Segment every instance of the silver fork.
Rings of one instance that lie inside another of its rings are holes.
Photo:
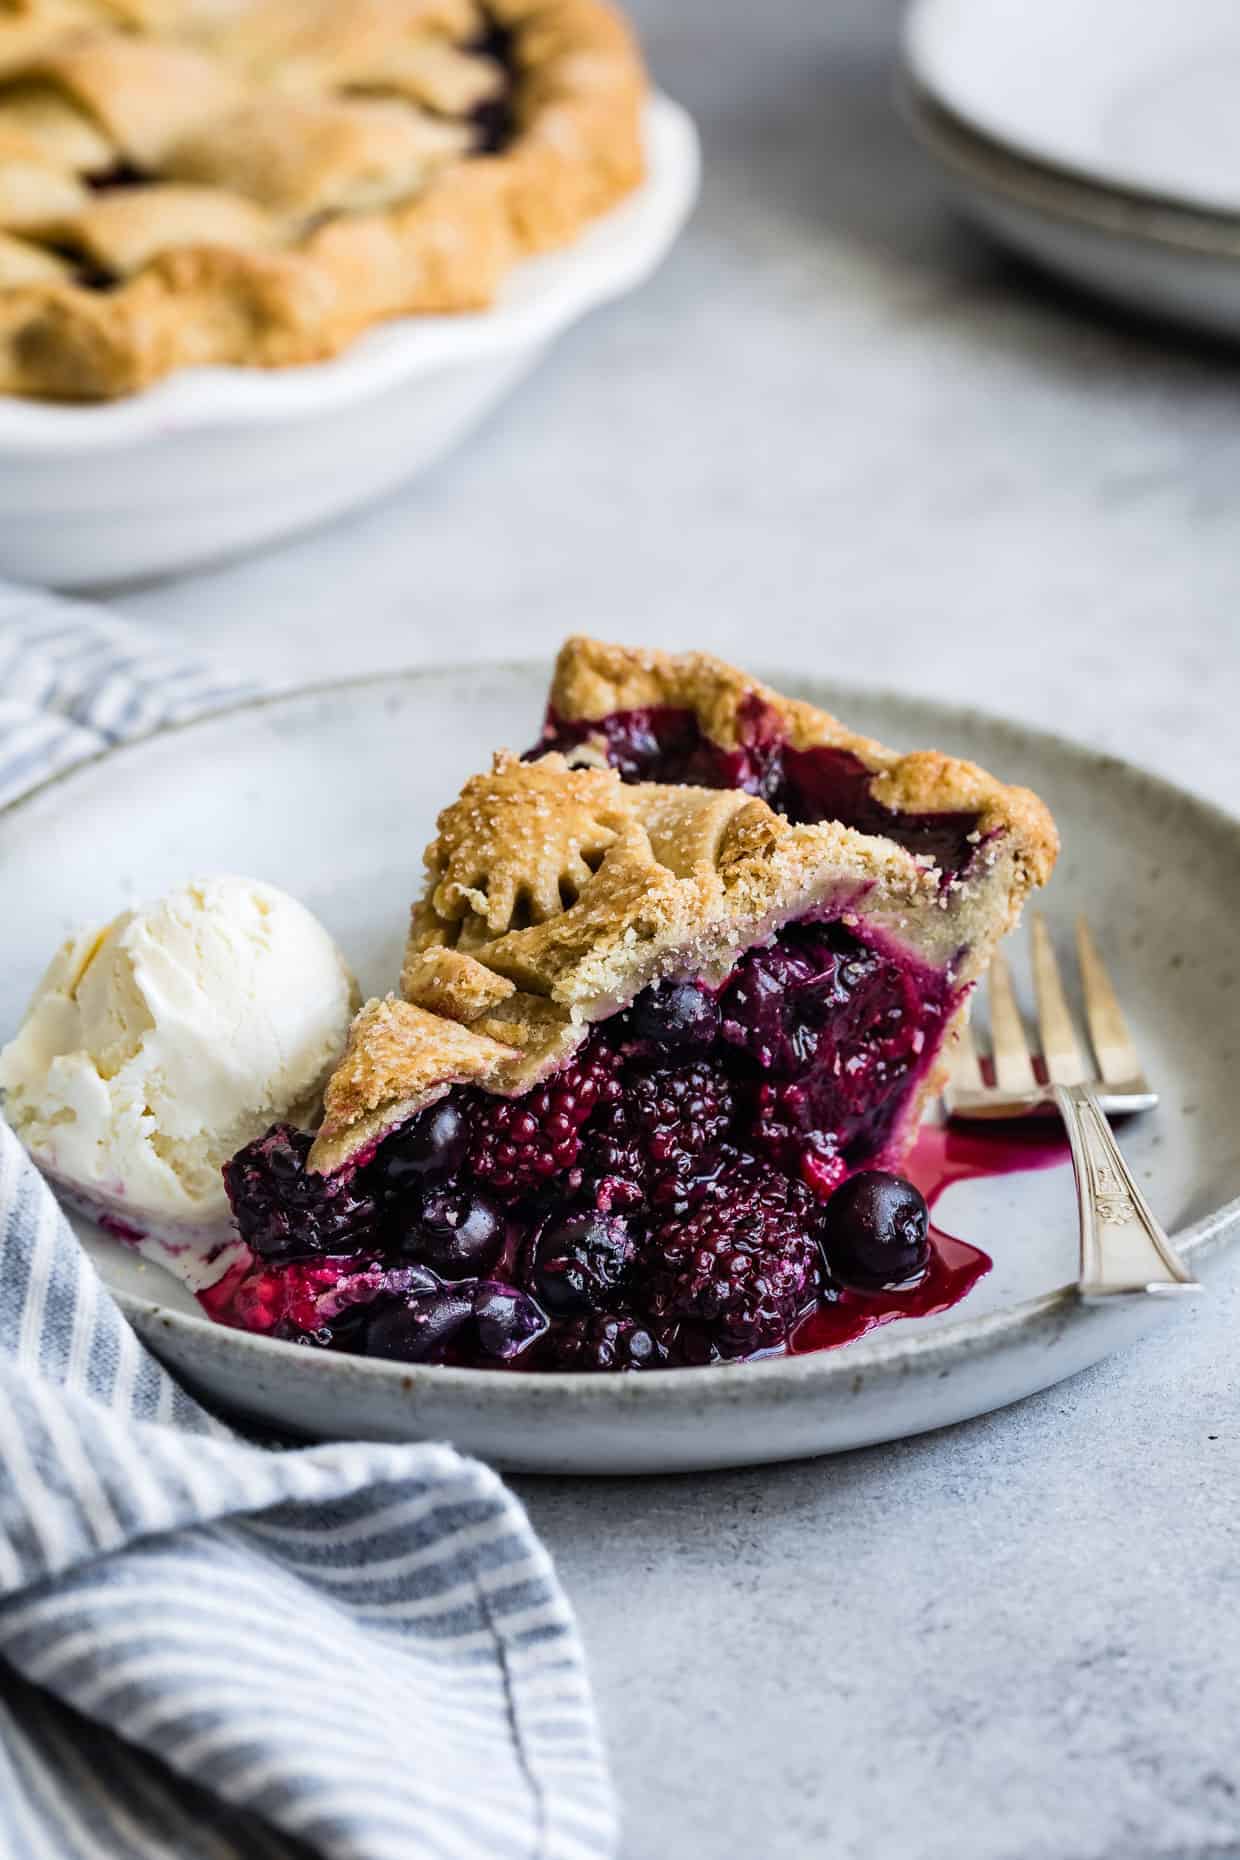
[[[1078,1192],[1081,1236],[1080,1297],[1092,1301],[1135,1295],[1195,1293],[1201,1289],[1145,1201],[1110,1130],[1107,1116],[1152,1109],[1159,1100],[1146,1079],[1112,983],[1084,917],[1076,922],[1076,944],[1087,1023],[1098,1070],[1092,1076],[1079,1043],[1045,919],[1033,917],[1032,956],[1044,1083],[1035,1070],[1006,956],[997,950],[988,973],[994,1084],[987,1083],[969,1025],[962,1029],[943,1102],[949,1117],[963,1119],[1018,1118],[1058,1111],[1067,1130]]]

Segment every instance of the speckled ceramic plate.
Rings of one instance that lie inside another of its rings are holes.
[[[940,1224],[991,1253],[996,1266],[959,1307],[941,1317],[899,1321],[839,1350],[745,1365],[612,1377],[484,1372],[326,1355],[212,1326],[168,1275],[94,1232],[82,1236],[137,1330],[185,1380],[217,1403],[307,1434],[448,1438],[506,1467],[605,1473],[708,1468],[830,1452],[916,1433],[996,1408],[1070,1375],[1175,1313],[1161,1301],[1085,1309],[1073,1295],[1076,1248],[1073,1188],[1067,1167],[959,1183],[938,1204]],[[14,1026],[51,949],[75,921],[105,916],[196,871],[235,870],[269,879],[305,899],[341,941],[370,991],[395,979],[408,904],[437,809],[496,746],[531,741],[546,690],[546,665],[421,671],[277,697],[111,753],[49,784],[0,815],[0,862],[7,908],[0,919],[0,1030]],[[1150,1200],[1197,1269],[1240,1228],[1240,1125],[1234,1113],[1240,986],[1240,823],[1128,765],[973,712],[847,690],[785,674],[777,682],[897,745],[937,744],[1037,787],[1058,815],[1066,848],[1046,904],[1057,919],[1084,907],[1103,934],[1163,1106],[1124,1131],[1123,1142]]]

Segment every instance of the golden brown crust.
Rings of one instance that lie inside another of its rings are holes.
[[[556,753],[525,763],[502,751],[441,815],[426,856],[427,888],[413,908],[402,981],[406,1003],[371,1003],[359,1020],[311,1160],[318,1170],[335,1169],[465,1076],[486,1091],[517,1095],[561,1064],[592,1022],[616,1011],[653,983],[679,974],[722,980],[743,951],[810,913],[840,919],[945,973],[962,1001],[1032,888],[1047,878],[1058,845],[1052,820],[1036,797],[937,751],[898,755],[811,706],[786,699],[706,654],[675,657],[573,639],[560,655],[551,704],[561,718],[589,721],[622,710],[665,704],[695,710],[706,733],[726,749],[736,746],[738,706],[752,698],[776,713],[795,745],[847,747],[877,774],[872,790],[889,807],[979,814],[978,849],[965,875],[945,874],[894,841],[831,822],[796,826],[747,793],[651,783],[623,784],[614,770],[590,761],[578,767]],[[914,1115],[941,1081],[941,1062],[918,1084]]]
[[[594,1021],[616,1011],[652,982],[685,973],[723,979],[744,949],[769,938],[782,924],[812,912],[841,918],[862,909],[867,924],[928,962],[950,968],[961,988],[972,978],[978,957],[972,949],[960,957],[960,921],[942,907],[938,874],[897,845],[838,825],[792,826],[762,802],[744,794],[655,784],[623,785],[614,771],[573,770],[556,754],[530,765],[501,753],[489,775],[474,777],[440,818],[438,835],[427,850],[428,891],[415,907],[401,985],[407,1002],[371,1003],[358,1019],[348,1054],[327,1092],[327,1117],[312,1157],[313,1167],[330,1171],[463,1078],[503,1095],[519,1094],[561,1063]],[[583,845],[592,846],[591,861],[576,862]]]
[[[89,201],[90,195],[77,176],[48,159],[40,147],[19,130],[12,128],[0,134],[0,227],[11,232],[29,231],[36,239],[45,228],[78,213]]]
[[[664,705],[694,711],[705,734],[723,749],[736,748],[744,704],[755,701],[777,716],[789,742],[798,749],[825,746],[848,750],[877,775],[870,791],[878,802],[899,812],[977,812],[981,836],[1001,831],[1011,835],[1032,885],[1046,883],[1060,848],[1054,821],[1043,803],[1027,789],[1005,784],[972,763],[931,750],[901,754],[855,732],[828,713],[804,701],[789,699],[720,659],[698,651],[681,654],[606,644],[580,635],[567,640],[557,659],[550,702],[558,718],[587,722],[624,710]]]
[[[55,283],[67,276],[71,268],[65,259],[23,239],[0,231],[0,292],[21,286]]]
[[[341,100],[277,96],[247,97],[233,109],[210,117],[199,131],[180,138],[164,165],[171,178],[220,189],[255,201],[267,211],[296,224],[320,215],[387,207],[418,194],[435,172],[467,154],[473,137],[466,124],[446,122],[388,98]]]
[[[488,1078],[502,1061],[505,1053],[495,1040],[394,997],[367,1002],[354,1021],[346,1051],[324,1092],[325,1118],[316,1143],[316,1162],[330,1155],[334,1136],[347,1129],[354,1150],[453,1085]]]
[[[432,1013],[466,1024],[477,1021],[515,993],[515,983],[485,968],[481,963],[455,949],[439,947],[425,950],[408,949],[402,970],[401,993],[405,1000]]]
[[[240,76],[218,60],[185,45],[102,31],[71,34],[33,67],[32,75],[50,85],[107,137],[112,155],[145,171],[159,171],[182,140],[204,124],[225,117],[235,107],[244,91]]]
[[[487,932],[497,936],[510,929],[519,910],[537,925],[559,914],[586,886],[631,813],[617,777],[609,771],[570,770],[563,757],[552,755],[531,766],[501,751],[489,774],[469,779],[456,803],[440,815],[438,835],[427,855],[432,910],[443,923],[457,922],[472,912],[484,920]]]
[[[248,199],[216,189],[171,183],[140,189],[120,189],[108,195],[90,196],[72,212],[45,216],[43,227],[55,231],[59,251],[69,250],[119,278],[136,275],[162,253],[185,245],[187,227],[193,229],[195,241],[234,249],[259,250],[277,243],[279,231],[271,216]]]
[[[0,225],[23,236],[0,275],[0,391],[67,400],[126,395],[178,367],[210,362],[279,367],[329,356],[382,317],[485,307],[517,259],[568,241],[642,179],[641,121],[646,81],[630,29],[604,0],[329,0],[243,0],[229,8],[187,0],[130,0],[124,5],[31,0],[18,19],[0,19]],[[515,134],[500,155],[466,156],[468,113],[496,91],[497,65],[475,42],[489,20],[511,33]],[[179,231],[168,195],[144,217],[144,188],[82,195],[79,176],[99,177],[124,164],[197,191]],[[78,284],[58,254],[66,245],[119,282],[104,293]],[[18,218],[2,217],[7,196]]]

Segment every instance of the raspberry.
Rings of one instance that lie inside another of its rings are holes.
[[[542,1189],[575,1169],[581,1149],[581,1131],[602,1105],[618,1097],[616,1056],[594,1040],[544,1085],[516,1099],[475,1098],[466,1168],[503,1196],[514,1198]]]
[[[818,1208],[808,1191],[764,1163],[747,1162],[730,1166],[719,1178],[708,1197],[686,1215],[662,1222],[653,1232],[648,1248],[649,1308],[654,1317],[696,1318],[722,1356],[746,1355],[785,1342],[795,1320],[817,1292],[820,1254],[813,1234]]]
[[[223,1168],[225,1186],[238,1229],[253,1251],[265,1260],[273,1261],[330,1252],[345,1253],[362,1248],[377,1217],[377,1205],[360,1170],[325,1177],[307,1171],[306,1161],[314,1138],[288,1124],[275,1124],[263,1136],[238,1152]]]
[[[217,1283],[198,1295],[211,1318],[247,1330],[289,1336],[296,1332],[323,1340],[321,1333],[383,1294],[409,1295],[437,1289],[438,1280],[423,1267],[403,1265],[391,1268],[373,1254],[271,1265],[247,1259],[233,1267]]]
[[[632,1371],[666,1365],[669,1359],[668,1325],[648,1325],[633,1317],[604,1311],[580,1318],[561,1327],[552,1340],[550,1355],[555,1368],[565,1370],[602,1371]]]

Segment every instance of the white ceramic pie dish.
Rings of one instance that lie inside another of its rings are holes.
[[[516,1374],[393,1363],[311,1351],[211,1325],[163,1270],[84,1226],[80,1231],[138,1331],[186,1380],[222,1405],[299,1432],[376,1438],[445,1437],[508,1466],[551,1472],[668,1471],[794,1458],[908,1435],[993,1409],[1071,1374],[1174,1314],[1165,1300],[1086,1309],[1071,1291],[1076,1259],[1074,1198],[1067,1168],[961,1183],[938,1207],[943,1225],[992,1252],[996,1267],[953,1312],[895,1324],[843,1349],[752,1364],[618,1376]],[[197,870],[246,869],[301,896],[340,940],[367,991],[388,987],[398,970],[407,910],[437,808],[497,745],[529,742],[545,696],[546,666],[487,666],[423,671],[275,697],[110,753],[44,786],[0,815],[0,867],[22,909],[0,914],[0,1036],[15,1026],[52,947],[82,917],[102,917]],[[1234,924],[1240,912],[1240,824],[1175,788],[1064,740],[923,701],[841,692],[818,680],[772,675],[779,686],[835,709],[857,727],[899,745],[938,743],[1038,788],[1058,817],[1066,847],[1046,907],[1060,922],[1084,907],[1103,935],[1163,1105],[1123,1131],[1124,1148],[1150,1200],[1198,1271],[1240,1228],[1240,1132],[1234,1116],[1235,1031],[1219,1019],[1234,964]]]
[[[525,261],[510,274],[494,307],[482,313],[402,319],[374,328],[333,360],[280,371],[219,368],[184,370],[137,396],[106,405],[62,406],[0,397],[0,574],[61,587],[85,587],[178,571],[270,541],[358,506],[428,467],[486,414],[568,323],[642,282],[665,255],[693,205],[699,176],[698,140],[690,117],[670,99],[655,95],[647,111],[648,180],[633,196],[591,225],[573,247]]]

